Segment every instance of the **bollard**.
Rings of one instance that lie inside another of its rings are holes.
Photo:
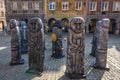
[[[24,59],[21,58],[21,39],[20,30],[18,26],[18,22],[14,19],[11,19],[10,22],[11,36],[11,52],[12,52],[11,56],[11,60],[10,65],[13,65],[24,64]]]
[[[62,29],[61,31],[62,27],[61,23],[58,19],[55,23],[56,24],[51,27],[53,27],[52,32],[53,30],[52,34],[51,39],[52,37],[52,53],[51,57],[56,58],[63,58],[64,57],[63,52],[62,39]]]
[[[85,42],[84,44],[85,32],[85,22],[83,18],[81,17],[74,17],[71,21],[70,25],[71,24],[69,31],[68,43],[67,54],[67,63],[66,72],[66,76],[67,76],[72,79],[74,79],[85,78],[86,76],[84,74],[84,65],[85,63],[84,56]]]
[[[94,68],[102,69],[107,70],[109,70],[107,63],[107,53],[108,39],[108,35],[110,23],[110,20],[106,18],[107,19],[103,19],[102,18],[101,23],[98,28],[98,31],[97,34],[98,32],[97,37],[97,49],[96,53],[97,51],[96,56],[96,60],[93,66],[94,66]]]
[[[42,73],[44,64],[43,65],[44,55],[44,37],[43,24],[41,19],[37,17],[33,17],[35,18],[30,19],[28,25],[28,30],[29,28],[28,35],[28,47],[29,51],[28,49],[29,53],[28,51],[29,55],[29,69],[25,72],[36,74],[41,74]]]
[[[92,47],[92,49],[90,55],[94,57],[96,57],[97,44],[97,38],[99,27],[103,26],[101,24],[101,20],[100,20],[98,21],[97,21],[95,30],[93,34]]]
[[[21,50],[22,54],[28,53],[28,28],[27,30],[26,22],[25,21],[21,21],[20,25],[21,27],[20,26],[21,30]]]

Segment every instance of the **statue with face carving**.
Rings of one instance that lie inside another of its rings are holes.
[[[90,55],[94,57],[96,57],[97,49],[97,37],[99,30],[102,26],[101,22],[103,21],[100,20],[98,21],[97,21],[95,30],[93,34],[92,47],[92,49]]]
[[[28,39],[28,43],[29,47],[28,45],[29,50],[28,54],[29,52],[29,70],[26,72],[30,72],[37,73],[37,74],[43,71],[43,66],[44,52],[44,37],[43,24],[41,19],[37,17],[31,19],[29,20],[28,29],[29,29],[28,36],[29,34]]]
[[[25,21],[21,21],[20,25],[21,31],[21,50],[22,54],[24,54],[28,52],[28,30],[26,24],[26,22]]]
[[[62,29],[61,31],[62,27],[61,21],[57,20],[53,26],[52,25],[53,28],[52,33],[55,34],[57,39],[54,41],[52,39],[52,57],[55,58],[63,58],[64,57],[63,52],[62,39]]]
[[[24,62],[23,58],[22,60],[21,57],[21,41],[20,30],[18,26],[18,22],[14,19],[11,19],[10,22],[11,36],[11,52],[12,52],[10,65],[12,65],[23,64]]]
[[[68,43],[67,56],[67,60],[66,75],[70,78],[75,79],[79,78],[83,78],[85,77],[84,74],[84,49],[85,47],[84,42],[85,30],[84,32],[85,26],[85,22],[83,18],[81,17],[74,17],[71,21],[71,25],[69,31]]]
[[[96,68],[102,69],[109,70],[109,69],[106,63],[107,63],[107,53],[108,39],[108,35],[110,23],[110,20],[106,18],[107,19],[102,19],[101,22],[100,26],[99,24],[98,27],[99,25],[98,29],[97,34],[98,32],[97,37],[97,44],[96,49],[97,47],[96,52],[96,60],[94,66]]]

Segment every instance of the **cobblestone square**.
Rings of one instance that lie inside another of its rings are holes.
[[[3,32],[0,32],[0,80],[70,80],[69,78],[65,77],[64,73],[66,68],[66,57],[67,41],[64,39],[67,38],[67,33],[63,33],[63,44],[65,57],[61,59],[55,59],[51,58],[52,50],[51,35],[51,33],[49,33],[45,34],[45,42],[46,48],[45,53],[44,66],[44,70],[42,76],[33,74],[26,73],[26,71],[28,68],[28,54],[23,54],[22,57],[23,58],[25,59],[25,63],[24,65],[10,66],[9,63],[11,59],[11,55],[10,40],[11,39],[10,35],[6,35],[6,36],[1,33]],[[109,68],[110,66],[110,71],[106,71],[102,70],[94,69],[91,67],[95,59],[95,58],[89,55],[89,54],[91,51],[92,44],[91,43],[93,35],[91,34],[86,34],[85,39],[85,57],[86,61],[85,68],[85,74],[87,75],[86,80],[120,80],[120,45],[120,35],[115,35],[109,34],[108,49],[108,55],[107,58]],[[77,78],[76,80],[78,80]]]

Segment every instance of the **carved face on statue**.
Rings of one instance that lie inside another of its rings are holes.
[[[10,29],[12,29],[16,27],[17,25],[18,27],[18,21],[14,19],[11,19],[10,22]]]
[[[77,33],[81,33],[85,27],[85,23],[83,18],[81,17],[76,17],[72,19],[71,22],[71,26],[70,27],[73,32]]]
[[[102,26],[102,23],[101,25],[102,21],[100,20],[98,21],[97,21],[96,25]]]
[[[102,20],[102,26],[105,28],[109,28],[110,24],[110,20],[107,18],[103,19]]]
[[[41,29],[42,28],[43,28],[42,20],[38,18],[34,18],[30,19],[28,26],[29,24],[28,29],[29,27],[30,31],[34,33],[40,31]]]
[[[101,29],[102,27],[102,21],[100,19],[98,22],[97,20],[96,27],[96,28]]]
[[[21,21],[21,25],[22,27],[26,26],[26,22],[25,21]]]

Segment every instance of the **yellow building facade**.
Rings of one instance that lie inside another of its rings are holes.
[[[5,4],[4,0],[0,0],[0,31],[2,31],[2,26],[7,26],[6,23],[5,10]]]
[[[82,18],[86,19],[86,0],[45,0],[44,5],[45,6],[44,9],[45,18],[47,22],[49,27],[51,27],[52,23],[54,23],[54,20],[61,20],[63,22],[64,26],[68,25],[70,24],[68,24],[73,17],[84,17]]]

